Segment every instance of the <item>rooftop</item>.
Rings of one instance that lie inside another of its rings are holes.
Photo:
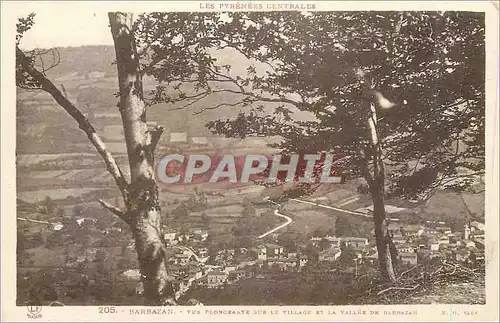
[[[215,271],[211,271],[207,273],[207,275],[216,276],[224,276],[228,275],[224,272],[219,271],[217,270],[213,270]]]

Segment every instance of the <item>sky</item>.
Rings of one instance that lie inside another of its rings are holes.
[[[33,8],[24,8],[18,12],[17,17],[27,16],[30,12],[34,12],[36,15],[34,19],[35,23],[31,30],[25,33],[21,44],[23,48],[32,48],[36,47],[43,48],[89,45],[112,45],[113,42],[108,25],[107,11],[97,10],[98,7],[71,5],[71,9],[65,10],[65,4],[57,4],[58,10],[54,10],[51,6],[41,6],[33,10]],[[73,13],[78,12],[77,16]]]

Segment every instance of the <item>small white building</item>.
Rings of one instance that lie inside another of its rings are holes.
[[[216,270],[212,271],[207,274],[207,282],[209,287],[213,288],[218,287],[224,284],[227,280],[228,275],[227,273]]]
[[[485,231],[485,224],[477,221],[472,221],[470,224],[471,229],[472,231],[479,230]]]
[[[258,249],[257,253],[258,255],[258,259],[263,261],[267,260],[267,250],[266,246],[260,246],[256,249]]]
[[[439,249],[439,245],[440,245],[438,240],[436,239],[431,239],[430,241],[429,239],[428,246],[430,251],[438,251]]]
[[[173,243],[176,242],[177,232],[172,231],[164,233],[164,240],[171,244],[175,244]]]
[[[450,244],[450,240],[448,236],[442,236],[438,239],[438,243],[441,247],[441,245],[448,245]]]

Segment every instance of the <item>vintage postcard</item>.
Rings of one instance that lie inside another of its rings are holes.
[[[1,2],[1,144],[2,322],[252,321],[257,322],[498,321],[498,213],[498,70],[498,1],[187,1],[181,2],[5,1]]]

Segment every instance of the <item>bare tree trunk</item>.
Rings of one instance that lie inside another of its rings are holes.
[[[374,210],[373,215],[375,236],[380,270],[381,275],[384,280],[388,282],[395,282],[396,280],[393,266],[394,256],[394,251],[390,249],[391,242],[391,238],[388,233],[386,218],[384,198],[379,189],[373,187],[372,192],[372,198],[374,205]]]
[[[161,212],[159,204],[157,185],[154,178],[153,157],[154,150],[163,130],[162,126],[148,130],[146,119],[146,112],[143,99],[142,82],[139,66],[139,62],[132,31],[133,23],[131,14],[110,13],[109,18],[111,29],[115,44],[119,78],[120,100],[120,108],[127,147],[131,177],[129,183],[113,157],[85,115],[41,72],[34,67],[32,59],[29,58],[16,46],[16,66],[21,69],[16,72],[31,76],[36,83],[36,87],[49,93],[65,111],[72,116],[88,137],[105,162],[108,171],[113,177],[122,194],[127,210],[122,210],[102,200],[98,202],[130,225],[134,237],[141,270],[146,305],[160,305],[175,304],[173,287],[171,283],[172,279],[168,272],[166,250],[161,238]]]
[[[373,171],[373,175],[369,173],[368,167],[365,176],[368,182],[374,206],[373,216],[375,236],[380,270],[383,279],[392,283],[396,281],[393,264],[395,257],[394,250],[391,246],[392,240],[387,227],[385,207],[384,197],[385,193],[385,173],[384,164],[382,158],[382,151],[378,136],[377,127],[377,116],[375,103],[370,103],[370,115],[368,119],[368,124],[370,132],[371,146],[371,156]]]
[[[126,13],[109,13],[109,20],[115,47],[119,82],[120,100],[119,106],[123,124],[131,176],[128,195],[125,201],[127,206],[127,217],[134,236],[144,287],[145,300],[147,305],[162,305],[172,302],[174,293],[167,268],[167,257],[161,235],[161,213],[158,196],[158,191],[154,176],[153,161],[154,150],[158,135],[161,129],[148,129],[146,118],[146,110],[143,98],[142,79],[133,32],[133,15]]]

